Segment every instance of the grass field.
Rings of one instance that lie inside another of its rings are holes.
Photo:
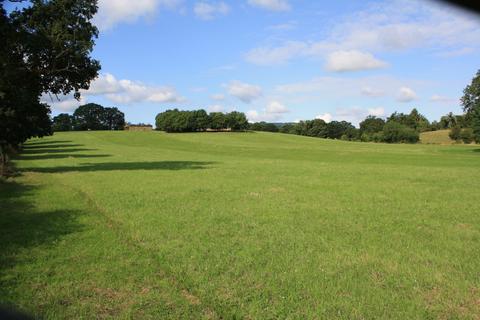
[[[167,134],[158,132],[72,132],[30,141],[15,163],[22,175],[0,184],[0,265],[0,295],[2,302],[43,318],[62,318],[287,319],[480,319],[480,146],[394,145],[337,141],[282,134],[244,133]]]

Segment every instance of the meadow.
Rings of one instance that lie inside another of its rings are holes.
[[[30,140],[14,161],[20,175],[0,183],[0,302],[37,317],[53,318],[289,319],[480,319],[480,147],[468,145],[395,145],[329,140],[291,135],[254,132],[242,133],[205,133],[119,132],[99,131],[58,133],[50,137]]]

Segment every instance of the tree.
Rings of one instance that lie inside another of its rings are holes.
[[[52,130],[55,132],[62,131],[69,131],[73,130],[73,117],[68,114],[64,113],[61,113],[53,118]]]
[[[105,129],[104,123],[104,108],[100,105],[93,103],[89,103],[84,105],[80,106],[74,111],[73,115],[75,130],[100,130]]]
[[[234,131],[246,130],[248,127],[248,121],[244,113],[236,111],[233,111],[225,115],[225,120],[227,127]]]
[[[119,110],[115,107],[106,107],[108,108],[104,108],[103,113],[101,117],[101,120],[103,125],[103,129],[110,130],[123,130],[125,125],[125,118],[124,113]]]
[[[461,103],[463,107],[464,112],[469,113],[474,111],[474,109],[480,107],[480,71],[479,69],[471,82],[471,84],[466,86],[463,92],[464,94],[461,99]]]
[[[368,117],[359,124],[360,128],[360,134],[366,133],[367,134],[371,134],[376,133],[382,131],[384,124],[385,126],[385,121],[382,119],[372,115],[369,115]]]
[[[226,119],[225,114],[221,112],[213,112],[209,114],[210,120],[210,128],[216,130],[224,129],[227,128]]]
[[[73,91],[75,99],[80,97],[79,89],[88,89],[90,81],[96,77],[100,68],[99,62],[89,57],[99,31],[90,22],[97,9],[95,0],[65,0],[49,1],[33,0],[23,9],[14,11],[8,16],[3,7],[3,1],[0,1],[0,37],[2,44],[0,51],[0,174],[4,174],[9,151],[16,148],[29,138],[51,134],[50,107],[40,102],[41,93],[68,94]]]
[[[471,109],[470,113],[472,116],[472,122],[471,120],[472,125],[473,137],[476,143],[480,143],[480,105],[477,105]]]
[[[332,139],[339,139],[344,135],[346,131],[350,129],[355,128],[351,123],[344,121],[332,121],[326,124],[326,137]]]
[[[273,123],[268,123],[264,121],[260,121],[262,122],[258,122],[250,124],[249,129],[255,131],[278,132],[279,130],[278,126]]]

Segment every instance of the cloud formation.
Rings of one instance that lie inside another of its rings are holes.
[[[287,0],[248,0],[248,4],[252,6],[272,11],[287,11],[291,8]]]
[[[152,17],[156,13],[158,9],[174,9],[182,3],[182,0],[136,0],[134,3],[129,0],[98,0],[98,11],[94,19],[95,25],[99,27],[100,30],[105,30],[113,28],[117,24],[125,22],[130,23],[142,18]]]
[[[136,102],[154,102],[158,103],[173,102],[180,102],[186,99],[179,95],[173,87],[163,86],[152,86],[144,84],[140,82],[125,79],[121,80],[117,80],[113,75],[107,73],[100,76],[92,82],[89,90],[81,92],[86,95],[103,95],[110,100],[116,103],[123,104],[130,104]]]
[[[345,16],[328,27],[326,34],[322,39],[313,39],[299,41],[292,39],[272,45],[256,47],[245,53],[245,59],[249,62],[259,65],[272,65],[285,63],[293,59],[309,57],[326,58],[331,54],[337,51],[356,51],[373,53],[406,51],[415,48],[429,48],[431,52],[448,57],[470,53],[480,49],[480,25],[477,19],[473,16],[460,13],[454,8],[439,5],[432,2],[414,2],[406,0],[399,0],[391,2],[370,4],[367,9]],[[379,67],[379,60],[372,64]],[[373,56],[368,60],[372,61]]]
[[[335,51],[331,53],[327,56],[326,69],[330,71],[336,72],[355,71],[373,69],[383,68],[387,66],[387,63],[375,58],[372,54],[366,52],[362,52],[357,50],[341,50],[339,51]]]
[[[241,82],[239,81],[231,81],[226,87],[229,94],[237,98],[246,103],[250,103],[254,100],[258,98],[262,95],[262,90],[259,86]]]
[[[284,105],[277,101],[273,101],[269,103],[266,108],[266,113],[272,114],[285,113],[289,112],[288,108]]]
[[[418,98],[417,95],[414,90],[408,87],[401,87],[399,90],[397,97],[397,101],[405,103],[408,102],[410,102],[417,99]]]
[[[210,20],[218,16],[229,14],[230,8],[226,3],[222,2],[197,2],[194,7],[194,12],[197,17],[204,20]]]

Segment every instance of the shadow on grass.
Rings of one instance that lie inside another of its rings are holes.
[[[2,269],[7,266],[15,264],[15,253],[20,249],[55,243],[58,239],[65,235],[81,230],[81,225],[76,221],[76,217],[81,213],[74,210],[61,210],[41,211],[36,208],[26,198],[33,196],[37,187],[23,185],[15,182],[0,182],[0,242],[2,245],[2,249],[0,253],[0,265],[2,265]]]
[[[473,152],[477,152],[480,153],[480,149],[473,149]]]
[[[48,144],[65,143],[70,143],[73,141],[69,140],[49,140],[45,141],[38,141],[30,142],[30,141],[25,144],[25,146],[34,146]]]
[[[55,154],[35,155],[25,155],[21,154],[13,159],[18,160],[40,160],[59,159],[74,158],[78,159],[93,158],[102,158],[109,157],[112,155],[104,154]]]
[[[96,163],[88,163],[78,166],[67,166],[45,167],[41,167],[23,168],[22,171],[30,172],[51,173],[74,172],[88,172],[103,171],[126,170],[192,170],[207,169],[212,167],[210,166],[216,162],[188,161],[157,161],[153,162],[118,162]]]
[[[53,153],[60,153],[73,152],[92,151],[96,150],[98,149],[80,148],[66,148],[60,149],[51,148],[47,149],[23,149],[21,153],[22,154],[26,155],[30,154],[34,154]]]
[[[24,185],[9,181],[5,182],[0,182],[0,241],[1,245],[0,256],[0,275],[7,273],[8,277],[2,277],[2,285],[0,285],[0,319],[33,319],[34,317],[20,311],[10,290],[17,285],[19,280],[7,271],[23,265],[35,257],[25,253],[35,248],[54,245],[66,235],[77,232],[83,229],[83,225],[78,222],[77,217],[83,213],[73,210],[51,210],[43,211],[38,209],[29,201],[29,197],[34,197],[38,187]]]
[[[23,150],[33,150],[50,149],[63,148],[78,147],[85,146],[81,144],[43,144],[41,145],[25,145],[23,148]],[[45,151],[43,152],[47,152],[49,151]]]

